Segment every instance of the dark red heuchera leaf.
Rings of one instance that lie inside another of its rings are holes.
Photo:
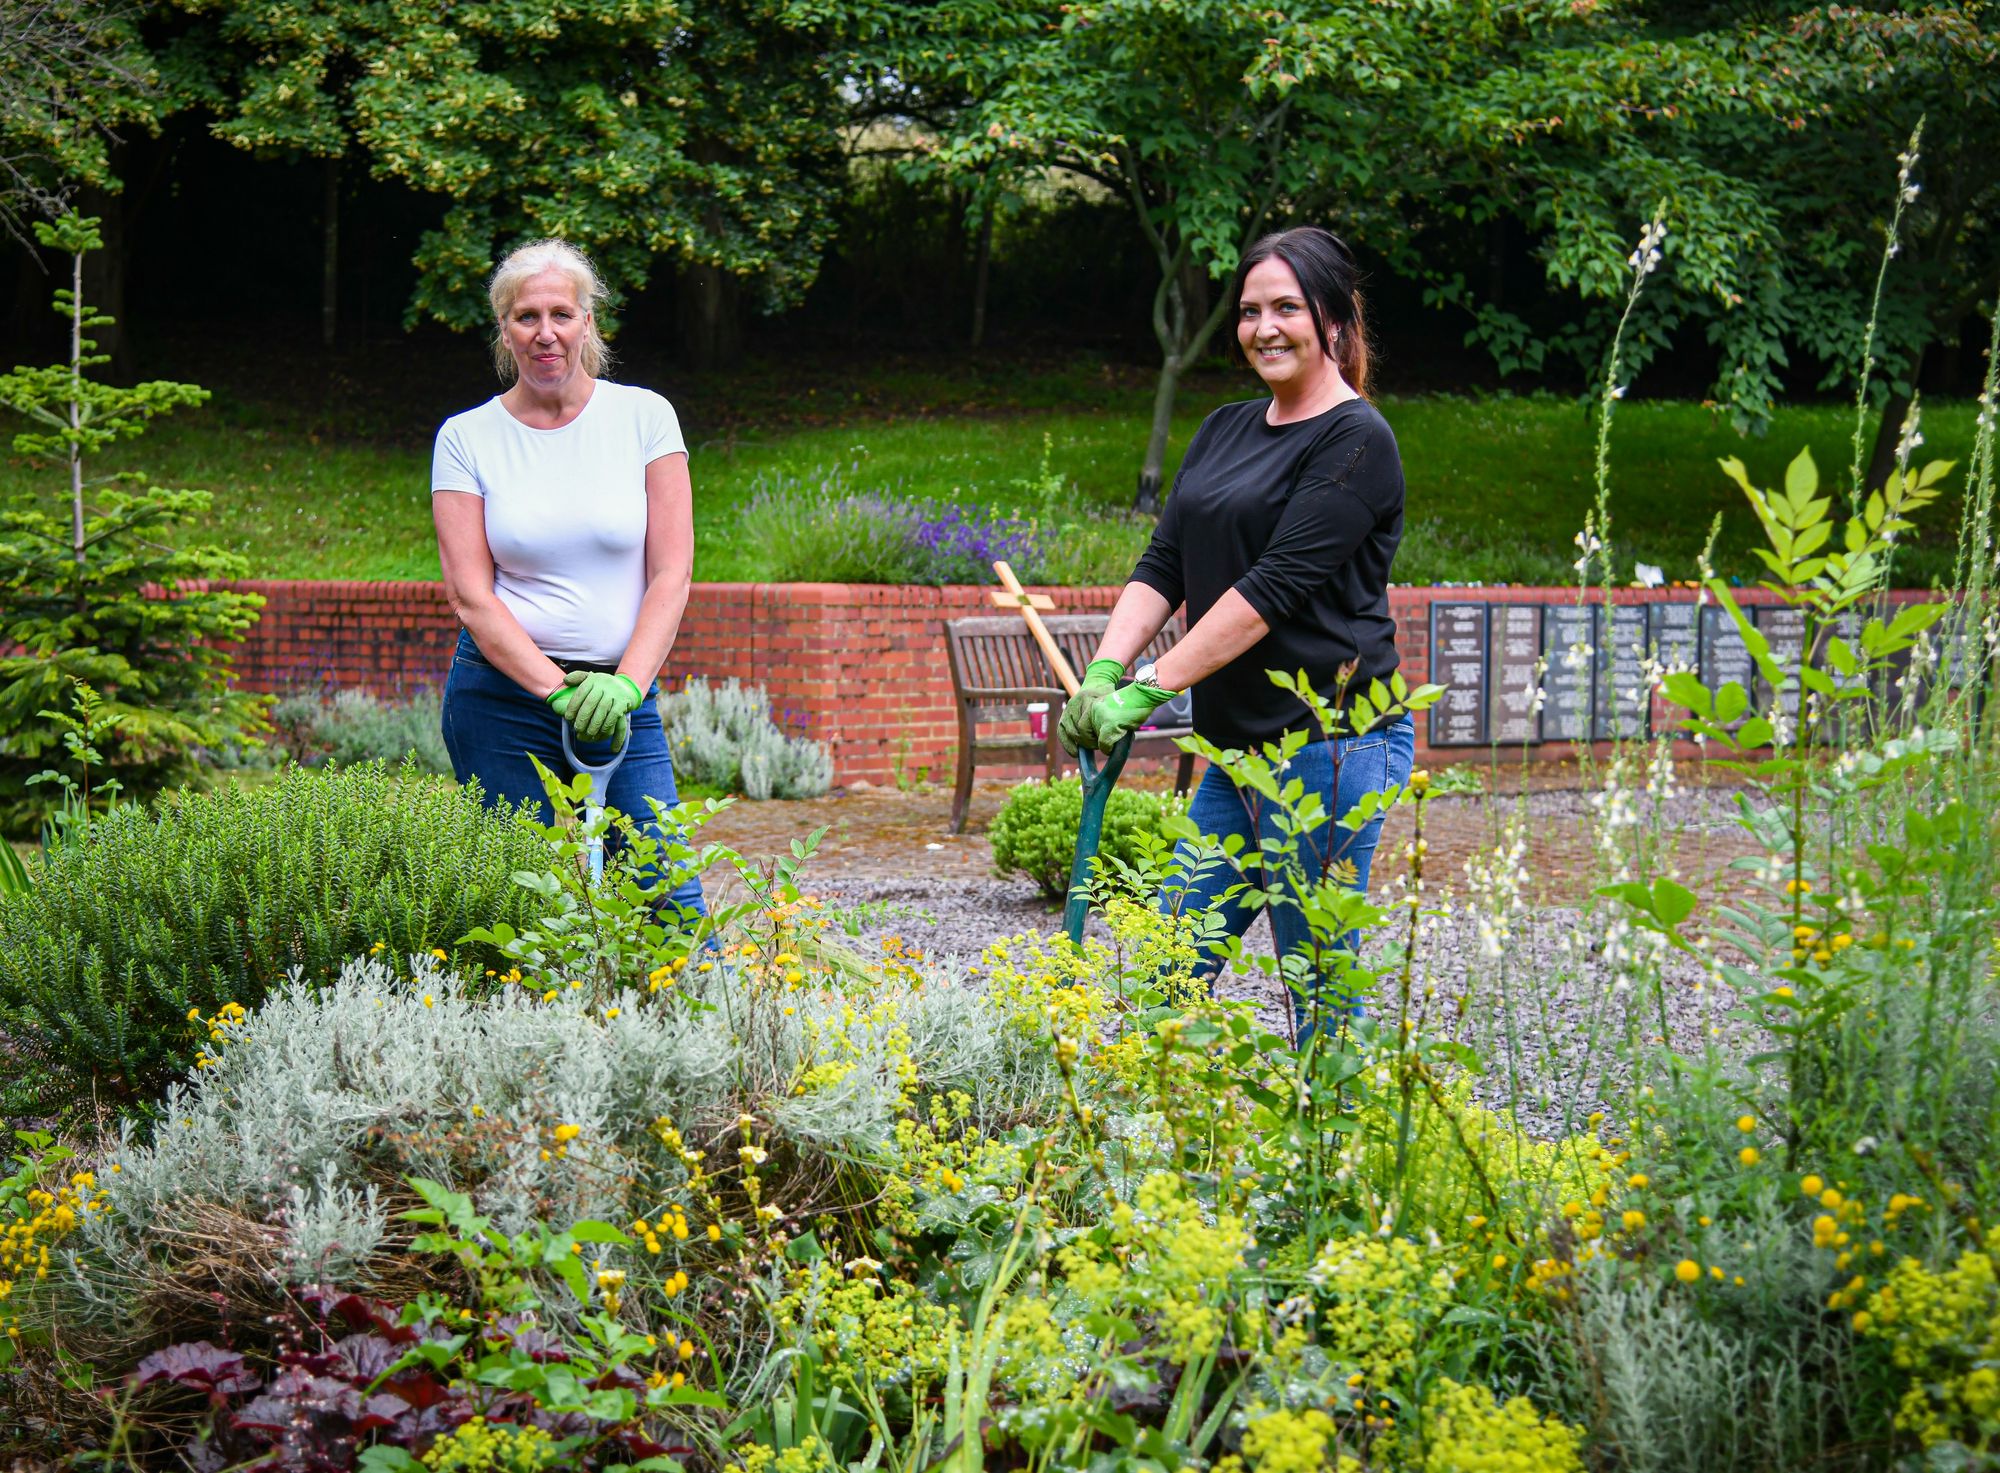
[[[342,1293],[320,1286],[301,1291],[300,1296],[330,1329],[337,1319],[356,1331],[372,1331],[393,1344],[407,1344],[419,1338],[417,1329],[400,1323],[400,1313],[391,1305],[353,1293]]]
[[[571,1359],[571,1351],[561,1340],[551,1337],[529,1316],[511,1315],[500,1318],[488,1328],[483,1337],[488,1344],[498,1348],[511,1346],[527,1354],[537,1362],[566,1362]]]
[[[618,1433],[613,1440],[618,1443],[629,1457],[635,1460],[664,1456],[683,1458],[691,1456],[696,1450],[692,1445],[678,1444],[664,1444],[654,1440],[643,1431],[635,1428],[629,1428]]]
[[[259,1385],[259,1378],[246,1367],[244,1357],[239,1353],[218,1348],[207,1340],[173,1345],[144,1357],[134,1373],[134,1384],[141,1386],[166,1381],[217,1396],[246,1393]]]
[[[372,1331],[349,1336],[337,1342],[329,1359],[333,1362],[332,1373],[363,1383],[373,1382],[399,1360],[404,1352],[403,1347]]]

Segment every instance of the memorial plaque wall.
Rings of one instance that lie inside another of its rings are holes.
[[[1543,651],[1547,664],[1543,677],[1544,704],[1539,735],[1543,741],[1591,739],[1593,728],[1593,660],[1588,651],[1594,646],[1595,620],[1593,607],[1569,604],[1543,606]]]
[[[1482,603],[1431,604],[1430,653],[1430,680],[1446,687],[1443,697],[1430,709],[1428,742],[1433,747],[1481,745],[1487,741],[1486,717],[1488,698],[1486,662],[1488,606]]]
[[[1643,664],[1649,645],[1650,620],[1643,605],[1615,605],[1608,611],[1601,605],[1595,609],[1597,693],[1593,731],[1597,740],[1643,738],[1650,733],[1650,691],[1646,688]]]
[[[1533,604],[1500,603],[1489,606],[1489,654],[1487,669],[1490,691],[1488,722],[1489,740],[1497,744],[1516,745],[1532,743],[1540,739],[1535,699],[1539,688],[1537,665],[1541,654],[1541,607]]]
[[[1701,609],[1701,679],[1712,695],[1718,694],[1727,683],[1740,684],[1747,697],[1755,691],[1756,667],[1728,610],[1712,604]]]
[[[1768,642],[1770,655],[1780,668],[1792,676],[1791,684],[1784,690],[1782,700],[1777,703],[1782,710],[1795,717],[1800,709],[1800,690],[1795,673],[1804,651],[1805,633],[1805,615],[1802,609],[1783,606],[1761,606],[1749,610],[1755,626]],[[1754,693],[1756,709],[1761,713],[1772,709],[1774,692],[1770,683],[1760,672]]]

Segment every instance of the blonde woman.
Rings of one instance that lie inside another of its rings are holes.
[[[660,394],[601,378],[610,358],[595,316],[605,290],[584,253],[561,241],[543,239],[512,252],[494,272],[489,291],[495,321],[494,358],[505,392],[444,422],[435,444],[432,503],[446,594],[463,627],[443,694],[443,735],[460,781],[478,780],[490,805],[546,802],[530,754],[560,775],[568,771],[560,740],[567,721],[583,762],[602,763],[621,747],[625,755],[604,796],[610,806],[650,824],[650,800],[677,801],[671,761],[654,697],[656,677],[673,645],[687,603],[694,550],[687,452],[674,410]],[[699,881],[690,879],[670,897],[683,911],[705,914]]]

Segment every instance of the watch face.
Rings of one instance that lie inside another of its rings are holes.
[[[1147,659],[1136,666],[1133,673],[1134,680],[1141,683],[1150,681],[1154,678],[1155,670],[1155,663]]]

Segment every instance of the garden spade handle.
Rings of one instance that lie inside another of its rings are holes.
[[[601,765],[587,764],[579,758],[573,746],[570,725],[566,720],[561,725],[561,740],[564,757],[574,771],[591,778],[591,788],[585,800],[585,822],[587,827],[593,827],[605,808],[604,797],[608,792],[609,781],[624,761],[630,746],[630,730],[628,721],[625,742],[620,745],[609,762]],[[604,866],[604,843],[602,834],[592,833],[586,842],[587,863],[589,880],[594,884],[601,880]]]
[[[1077,754],[1082,790],[1082,811],[1064,913],[1065,929],[1073,945],[1080,946],[1089,908],[1087,891],[1091,862],[1098,852],[1108,797],[1130,753],[1133,737],[1127,734],[1100,763],[1096,751],[1081,747]],[[996,561],[992,566],[1006,593],[993,595],[996,603],[1008,603],[1018,608],[1064,689],[1073,697],[1080,685],[1059,647],[1042,622],[1037,607],[1005,561]]]

